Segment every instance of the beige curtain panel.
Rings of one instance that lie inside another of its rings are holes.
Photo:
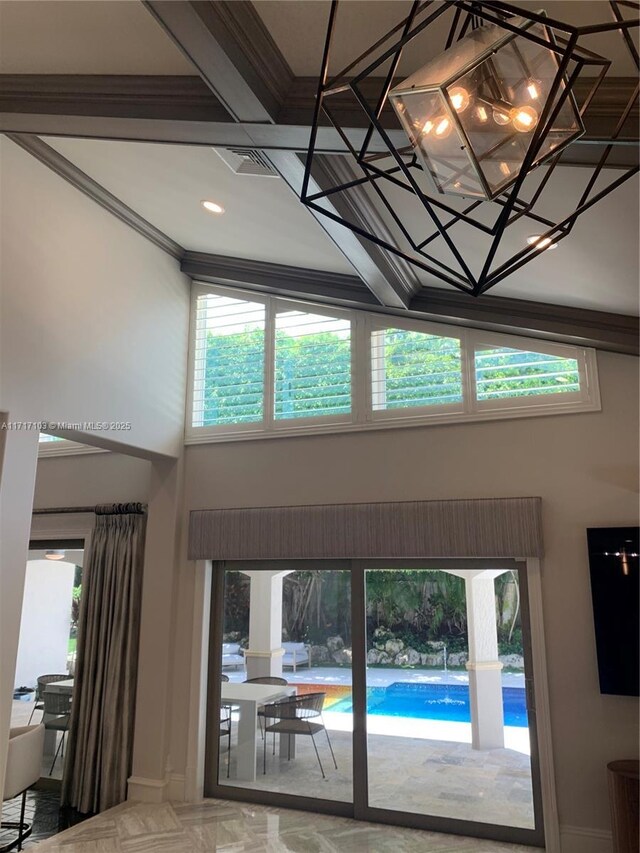
[[[334,559],[458,557],[521,558],[542,556],[541,499],[536,497],[516,498],[378,503],[192,511],[190,515],[189,558],[221,560],[242,559]]]
[[[131,767],[141,602],[145,526],[146,520],[140,504],[118,504],[96,507],[96,524],[84,570],[72,713],[62,792],[62,804],[72,806],[82,813],[101,812],[125,800]]]

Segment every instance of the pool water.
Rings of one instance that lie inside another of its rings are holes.
[[[376,687],[367,689],[367,713],[373,715],[393,716],[454,722],[471,722],[470,711],[469,689],[467,685],[452,685],[396,682],[386,687]],[[504,720],[505,726],[528,727],[524,688],[502,688]],[[332,712],[352,713],[352,700],[350,696],[339,701],[327,708]]]

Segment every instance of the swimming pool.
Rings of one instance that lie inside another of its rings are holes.
[[[470,723],[469,689],[467,685],[452,685],[396,682],[386,687],[369,688],[367,692],[367,714]],[[504,720],[505,726],[527,727],[528,723],[525,700],[525,690],[521,688],[503,688],[502,692],[503,700]],[[339,701],[327,708],[330,712],[352,713],[352,700],[350,696]]]

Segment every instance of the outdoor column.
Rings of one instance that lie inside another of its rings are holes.
[[[472,748],[480,750],[504,748],[504,723],[502,697],[501,664],[498,659],[498,653],[494,577],[476,577],[465,579],[469,648],[469,660],[468,664],[472,734]]]
[[[266,676],[282,676],[282,657],[284,653],[282,646],[282,585],[283,577],[290,572],[258,571],[249,571],[245,573],[250,577],[250,611],[249,646],[245,651],[245,655],[247,678]]]

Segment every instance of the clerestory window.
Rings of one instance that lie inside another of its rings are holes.
[[[594,350],[514,336],[319,305],[221,287],[194,285],[193,300],[189,405],[186,437],[188,442],[374,428],[596,410],[599,406]]]

